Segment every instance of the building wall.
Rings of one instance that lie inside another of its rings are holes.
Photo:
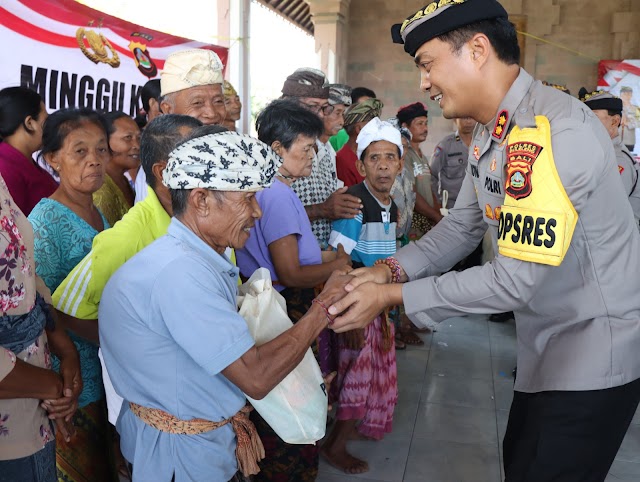
[[[593,89],[596,85],[598,59],[640,58],[640,0],[501,0],[513,20],[528,33],[584,54],[578,55],[528,37],[524,39],[523,66],[536,78],[567,85],[575,96],[581,86]],[[398,107],[419,100],[426,103],[430,112],[430,135],[423,148],[429,156],[438,141],[452,131],[452,122],[443,118],[437,104],[429,100],[426,94],[419,91],[419,74],[411,59],[400,45],[393,44],[390,39],[390,26],[401,21],[415,11],[428,4],[428,0],[351,0],[347,30],[348,40],[347,83],[355,87],[362,85],[373,89],[385,104],[384,116],[393,116]]]

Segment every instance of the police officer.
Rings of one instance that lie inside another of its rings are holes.
[[[439,142],[435,148],[430,164],[432,175],[431,179],[433,192],[437,195],[438,200],[443,208],[450,208],[454,205],[466,171],[469,147],[476,122],[470,117],[454,119],[456,127],[456,133],[447,136]],[[443,202],[443,191],[447,191],[448,199],[445,206]]]
[[[467,172],[456,203],[447,216],[420,240],[405,247],[375,267],[353,271],[356,278],[347,289],[351,293],[328,309],[331,316],[339,314],[331,326],[338,332],[362,327],[386,306],[403,303],[408,317],[422,326],[469,313],[515,312],[518,340],[518,368],[508,426],[503,445],[506,482],[604,481],[640,401],[640,275],[640,238],[628,199],[621,187],[614,149],[609,136],[591,110],[578,100],[535,80],[520,67],[516,28],[508,21],[505,9],[495,0],[441,0],[432,2],[392,28],[393,37],[412,56],[421,73],[421,86],[440,106],[446,118],[470,116],[479,122],[472,140]],[[496,248],[496,259],[482,266],[438,276],[474,249],[488,229]]]
[[[579,97],[594,113],[601,121],[611,138],[615,149],[618,168],[625,191],[630,200],[636,220],[640,219],[640,188],[638,185],[639,174],[637,165],[627,148],[623,143],[622,138],[619,132],[622,118],[623,104],[622,100],[605,91],[597,91],[589,93],[584,87],[579,91]]]

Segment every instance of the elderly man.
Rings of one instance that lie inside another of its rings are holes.
[[[225,101],[226,115],[222,125],[230,131],[236,131],[236,122],[240,119],[242,111],[242,104],[239,95],[231,83],[225,80],[223,84],[224,98]]]
[[[583,103],[534,79],[519,66],[520,54],[516,29],[497,0],[450,0],[431,3],[392,28],[394,42],[402,43],[421,73],[421,86],[441,108],[446,118],[471,117],[479,122],[472,139],[467,173],[455,205],[441,222],[419,241],[408,245],[377,266],[358,273],[360,285],[329,311],[335,314],[351,307],[333,326],[339,331],[362,326],[385,306],[404,303],[406,312],[417,324],[426,325],[464,314],[514,311],[516,320],[518,369],[504,443],[504,474],[508,482],[604,481],[640,401],[640,275],[640,238],[628,199],[622,188],[612,142],[601,123]],[[439,276],[473,250],[488,230],[498,254],[489,264]]]
[[[331,220],[356,217],[362,206],[359,199],[346,193],[346,187],[338,187],[335,159],[318,151],[313,161],[312,172],[310,176],[298,180],[291,186],[304,205],[308,216],[312,223],[312,230],[321,248],[326,250],[331,229]],[[295,100],[316,114],[323,120],[332,114],[335,108],[329,101],[330,87],[324,74],[319,70],[308,68],[302,68],[297,70],[287,78],[282,88],[283,98],[289,98]]]
[[[163,115],[153,120],[145,129],[141,138],[141,166],[145,173],[148,184],[148,195],[145,200],[135,205],[114,228],[103,231],[94,238],[92,249],[86,256],[69,274],[53,294],[54,305],[74,331],[91,340],[98,341],[98,311],[104,287],[111,276],[120,266],[146,246],[166,233],[172,211],[169,191],[162,183],[162,174],[171,151],[190,134],[193,129],[202,125],[198,120],[188,116],[174,115]],[[105,380],[110,422],[114,425],[120,411],[121,400],[114,392],[106,375]]]
[[[226,247],[241,248],[246,243],[251,229],[262,213],[254,195],[271,184],[281,160],[265,143],[232,131],[199,137],[185,142],[172,152],[162,180],[170,189],[174,216],[166,235],[126,263],[107,283],[100,308],[100,334],[105,360],[115,386],[128,402],[117,423],[124,456],[133,463],[135,481],[226,481],[231,479],[239,468],[245,477],[258,472],[257,463],[264,455],[261,443],[248,419],[244,393],[255,399],[263,398],[300,362],[310,345],[330,321],[325,306],[342,297],[348,276],[333,275],[308,312],[288,331],[259,347],[255,346],[245,321],[237,312],[236,302],[238,270],[224,254]]]
[[[336,168],[338,178],[348,187],[358,184],[364,180],[364,176],[359,173],[357,167],[358,158],[356,154],[357,148],[357,137],[364,126],[372,119],[381,115],[383,104],[379,99],[371,98],[352,105],[344,112],[344,128],[348,136],[348,140],[337,153],[336,158]]]
[[[341,84],[330,84],[330,90],[328,102],[333,107],[333,111],[329,114],[324,116],[323,122],[324,126],[323,134],[317,139],[318,153],[319,157],[330,158],[325,161],[328,165],[329,161],[336,173],[336,152],[330,142],[330,138],[335,135],[343,128],[345,120],[344,117],[345,110],[352,104],[351,97],[351,87]],[[336,186],[341,187],[345,185],[341,180],[337,178]]]
[[[215,52],[205,49],[191,49],[172,53],[167,58],[160,78],[161,96],[160,107],[161,113],[187,115],[195,118],[205,125],[221,125],[226,117],[225,99],[222,87],[223,81],[223,64]],[[144,171],[140,170],[136,179],[136,186],[142,186],[142,189],[136,189],[136,203],[141,201],[147,196],[144,188],[145,178]]]

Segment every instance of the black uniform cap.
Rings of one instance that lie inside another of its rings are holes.
[[[620,115],[622,114],[623,107],[623,103],[621,99],[605,91],[588,92],[584,87],[579,90],[579,99],[587,105],[592,110],[605,110],[614,112]]]
[[[416,51],[426,42],[438,36],[479,21],[500,18],[508,18],[507,12],[497,0],[435,0],[408,17],[402,24],[394,24],[391,29],[392,38],[394,43],[404,44],[404,50],[412,56],[415,56]]]

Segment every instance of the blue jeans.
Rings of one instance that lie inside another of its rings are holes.
[[[0,461],[0,482],[57,482],[55,445],[55,441],[51,441],[41,450],[30,456],[12,460]]]

